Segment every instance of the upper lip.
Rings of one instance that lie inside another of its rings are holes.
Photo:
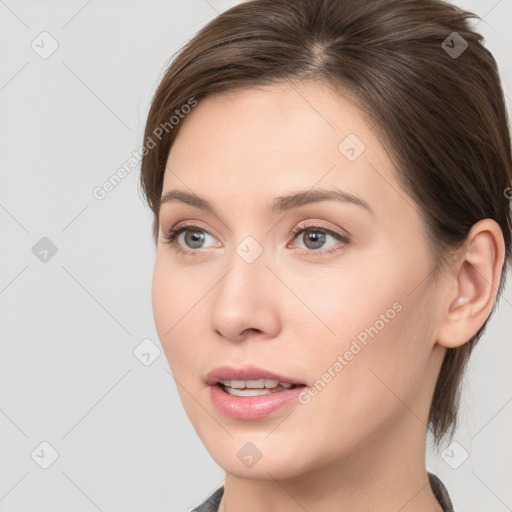
[[[277,380],[283,382],[298,385],[304,384],[293,378],[282,375],[275,372],[252,365],[245,365],[241,368],[235,368],[228,366],[224,366],[216,367],[207,374],[206,379],[207,385],[215,385],[222,380],[246,380],[269,379]]]

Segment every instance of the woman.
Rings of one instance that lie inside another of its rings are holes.
[[[154,216],[153,233],[157,248],[152,291],[155,325],[189,418],[212,457],[226,472],[225,483],[197,511],[330,511],[334,510],[429,511],[454,510],[444,484],[424,467],[427,431],[439,442],[453,433],[456,423],[459,384],[471,351],[482,334],[503,289],[511,250],[511,217],[509,201],[512,181],[510,138],[502,90],[494,60],[468,22],[471,14],[437,0],[254,0],[240,4],[216,17],[183,48],[166,72],[155,94],[147,121],[141,179],[143,191]]]

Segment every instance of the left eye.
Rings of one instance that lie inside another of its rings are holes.
[[[311,251],[316,251],[319,249],[328,249],[337,243],[337,241],[341,241],[348,242],[348,239],[342,235],[334,231],[317,226],[310,226],[293,231],[294,239],[298,237],[300,241],[304,244],[304,248]],[[327,237],[332,237],[335,241],[332,245],[325,247]],[[299,235],[303,235],[300,238]]]

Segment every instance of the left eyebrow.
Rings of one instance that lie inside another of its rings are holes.
[[[327,201],[335,201],[347,204],[353,204],[361,207],[373,215],[376,214],[367,202],[353,195],[338,189],[328,190],[316,189],[297,192],[277,197],[272,204],[267,207],[268,211],[275,214],[280,213],[313,203]],[[192,206],[218,216],[214,207],[208,200],[195,194],[179,190],[171,190],[164,194],[160,201],[160,206],[166,203],[175,202],[181,202]]]
[[[353,195],[338,189],[328,190],[317,189],[313,190],[308,190],[277,197],[274,202],[268,209],[273,213],[279,213],[303,206],[312,203],[326,201],[335,201],[347,204],[353,204],[361,207],[374,215],[375,213],[367,202]]]

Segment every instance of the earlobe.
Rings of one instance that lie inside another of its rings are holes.
[[[449,274],[455,282],[447,296],[447,304],[446,311],[438,332],[437,343],[447,348],[454,348],[462,345],[472,338],[486,321],[492,310],[499,286],[505,251],[503,235],[498,224],[491,219],[485,219],[475,224],[470,231],[463,247],[465,252],[453,263],[453,272]]]

